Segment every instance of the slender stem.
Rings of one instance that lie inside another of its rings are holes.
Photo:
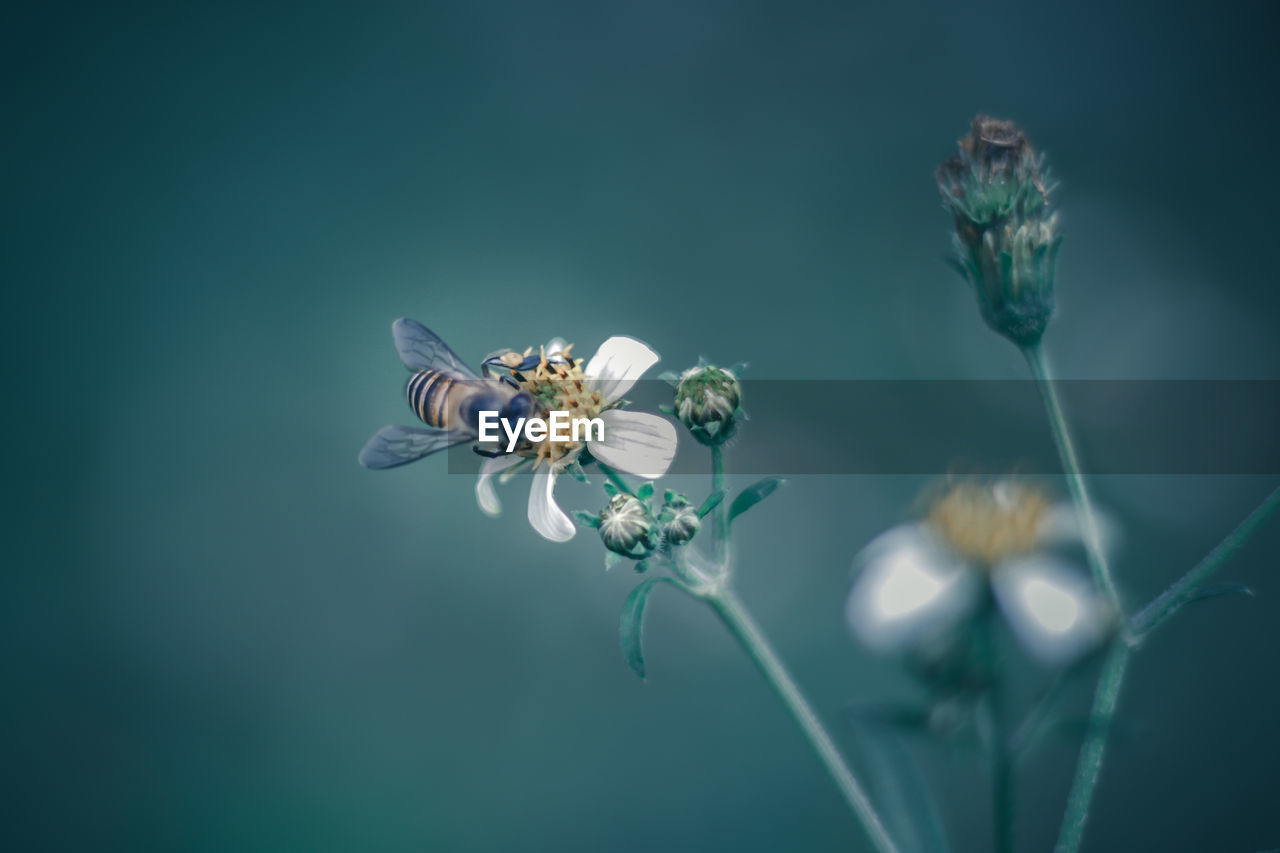
[[[715,559],[723,567],[727,567],[729,558],[730,548],[728,521],[729,500],[725,499],[712,511],[712,527]],[[725,486],[724,456],[723,447],[719,445],[711,446],[711,493],[724,490]]]
[[[1059,399],[1054,379],[1040,342],[1023,348],[1023,353],[1042,396],[1069,490],[1081,521],[1086,552],[1092,573],[1115,613],[1122,613],[1118,594],[1101,541],[1095,513],[1078,458]]]
[[[598,466],[607,479],[611,482],[621,491],[631,496],[635,497],[636,493],[632,486],[617,472],[610,467],[597,461]]]
[[[1013,837],[1014,820],[1012,765],[1005,738],[1004,728],[997,713],[992,742],[993,806],[994,829],[997,853],[1014,853]]]
[[[1201,561],[1130,619],[1130,632],[1135,642],[1139,641],[1174,615],[1191,600],[1203,585],[1235,552],[1239,550],[1256,530],[1280,505],[1280,488],[1276,488],[1225,538],[1206,555]]]
[[[998,664],[1000,656],[998,635],[1001,622],[995,602],[988,599],[980,624],[981,630],[976,633],[980,657],[995,675],[984,698],[980,711],[980,735],[985,742],[991,777],[992,826],[996,853],[1012,853],[1014,846],[1013,758],[1008,731],[1008,692]]]
[[[1055,853],[1076,853],[1081,843],[1093,796],[1100,774],[1107,737],[1131,651],[1126,638],[1114,645],[1108,656],[1096,689],[1090,724],[1082,745]],[[1124,614],[1101,541],[1094,509],[1058,395],[1054,378],[1039,342],[1023,348],[1023,353],[1041,394],[1070,492],[1083,528],[1083,536],[1090,569],[1115,614]]]
[[[1018,756],[1034,745],[1039,738],[1046,720],[1066,680],[1064,672],[1058,672],[1039,696],[1010,736],[1009,747],[1012,754]]]
[[[829,734],[768,642],[757,625],[730,590],[723,588],[705,598],[742,646],[798,725],[863,827],[878,853],[895,853],[898,849],[890,837],[863,786],[846,764]]]
[[[1079,759],[1055,853],[1076,853],[1080,847],[1094,792],[1100,775],[1106,742],[1128,664],[1137,642],[1177,612],[1224,562],[1237,551],[1268,516],[1280,506],[1280,487],[1270,493],[1266,499],[1197,565],[1131,619],[1131,644],[1122,641],[1115,643],[1107,656],[1096,690],[1088,728]]]
[[[1055,853],[1076,853],[1080,847],[1094,792],[1100,776],[1107,738],[1132,650],[1124,641],[1114,643],[1108,654],[1096,690],[1086,735],[1082,746],[1063,821],[1055,848]]]

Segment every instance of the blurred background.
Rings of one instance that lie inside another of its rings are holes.
[[[750,361],[752,379],[1005,379],[1026,375],[1016,350],[984,328],[968,289],[942,262],[950,236],[931,176],[978,111],[1017,119],[1051,160],[1066,237],[1059,269],[1060,311],[1045,340],[1061,375],[1079,378],[1280,379],[1280,296],[1274,268],[1277,7],[1273,4],[655,3],[7,5],[0,14],[5,122],[0,130],[7,458],[1,599],[4,847],[14,850],[863,850],[864,838],[790,720],[711,613],[692,600],[655,595],[647,624],[648,682],[635,678],[618,654],[617,613],[636,578],[625,566],[606,574],[595,538],[543,543],[524,521],[524,485],[512,483],[499,521],[477,512],[470,477],[448,474],[442,457],[384,474],[358,468],[357,449],[383,423],[409,423],[388,323],[405,314],[432,326],[467,359],[564,335],[586,354],[611,333],[646,339],[674,370],[697,360]],[[1156,636],[1133,662],[1085,849],[1252,850],[1280,845],[1276,797],[1280,524],[1270,524],[1224,573],[1260,594],[1199,606]],[[834,721],[851,702],[919,695],[894,664],[868,655],[849,639],[841,616],[855,551],[911,511],[922,476],[801,476],[742,527],[737,587],[821,713]],[[1094,488],[1128,535],[1118,565],[1125,601],[1138,606],[1198,559],[1273,487],[1275,477],[1109,477]],[[932,784],[957,851],[989,849],[987,784],[976,758],[919,740],[911,746]],[[1019,849],[1049,850],[1057,830],[1077,746],[1071,739],[1036,752],[1019,776]],[[749,423],[733,452],[745,470],[753,450]],[[1091,678],[1072,685],[1067,706],[1085,708]],[[591,505],[597,493],[564,491],[565,506]]]

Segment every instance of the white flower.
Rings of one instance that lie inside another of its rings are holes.
[[[528,508],[528,519],[537,532],[551,541],[567,541],[575,535],[575,525],[554,501],[554,487],[559,474],[577,459],[584,447],[601,463],[619,471],[652,480],[665,474],[676,453],[676,427],[658,415],[612,407],[619,402],[646,370],[658,362],[658,356],[646,345],[629,337],[617,336],[607,339],[583,368],[566,357],[570,348],[558,339],[544,348],[548,371],[525,378],[528,385],[542,383],[554,393],[575,394],[574,416],[598,417],[604,422],[603,439],[585,445],[542,445],[534,473]],[[476,485],[477,501],[484,512],[496,516],[501,509],[492,481],[495,475],[503,482],[531,457],[518,452],[485,460]],[[574,380],[582,380],[582,394],[576,394]]]
[[[1048,666],[1062,666],[1073,662],[1102,642],[1113,627],[1115,615],[1085,574],[1064,559],[1048,552],[1047,548],[1081,538],[1073,506],[1066,504],[1050,505],[1040,494],[1005,480],[990,486],[958,485],[935,503],[925,521],[901,525],[877,537],[859,556],[860,570],[846,604],[846,616],[853,633],[866,645],[879,651],[898,652],[920,647],[944,635],[978,610],[990,594],[1016,638],[1031,657]]]

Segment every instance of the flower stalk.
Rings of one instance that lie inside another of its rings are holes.
[[[1082,746],[1055,853],[1076,853],[1080,848],[1095,789],[1101,772],[1106,743],[1129,661],[1141,641],[1190,602],[1199,588],[1233,555],[1238,551],[1258,528],[1280,505],[1280,488],[1277,488],[1193,568],[1129,620],[1129,640],[1114,643],[1104,664],[1096,690],[1086,737]]]
[[[1101,540],[1096,514],[1061,405],[1053,376],[1041,345],[1037,342],[1021,349],[1042,397],[1069,491],[1077,509],[1082,527],[1086,556],[1095,579],[1116,614],[1122,613],[1119,597]]]
[[[702,596],[734,636],[783,704],[812,747],[848,805],[860,822],[875,850],[881,853],[894,853],[898,850],[863,786],[845,762],[830,735],[755,622],[729,589],[722,588]]]
[[[1076,853],[1080,848],[1094,793],[1101,773],[1106,744],[1132,650],[1123,640],[1114,643],[1106,659],[1096,689],[1087,731],[1078,757],[1076,770],[1054,853]]]
[[[783,705],[807,740],[878,853],[898,853],[899,849],[889,834],[865,787],[845,761],[831,736],[758,625],[730,588],[730,532],[732,512],[741,512],[773,490],[774,484],[737,510],[731,510],[729,501],[723,500],[725,492],[725,464],[723,443],[704,441],[711,455],[710,504],[712,547],[715,563],[713,576],[693,578],[697,583],[680,583],[679,587],[706,602],[737,641]],[[692,432],[702,425],[685,423]],[[733,401],[735,411],[739,398],[735,395]],[[683,553],[683,545],[671,550]],[[684,561],[679,556],[674,558],[677,565]]]
[[[1280,505],[1280,487],[1270,493],[1239,525],[1195,566],[1130,619],[1130,636],[1135,644],[1142,640],[1194,599],[1197,593],[1212,576],[1234,553],[1240,549],[1255,531]]]

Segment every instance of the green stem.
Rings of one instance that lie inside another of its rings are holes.
[[[811,745],[849,806],[861,823],[873,846],[880,853],[896,853],[897,849],[862,785],[843,760],[831,737],[754,621],[729,589],[722,588],[704,597],[738,641],[784,705]]]
[[[981,706],[980,733],[986,743],[992,789],[992,826],[996,853],[1012,853],[1014,848],[1013,755],[1010,745],[1008,725],[1008,692],[1004,681],[1000,674],[1000,654],[998,634],[1001,627],[1001,619],[995,601],[988,599],[980,622],[981,630],[977,632],[978,650],[984,669],[989,667],[994,675]]]
[[[1004,728],[998,712],[996,712],[996,723],[993,730],[992,747],[993,799],[993,814],[997,853],[1014,853],[1013,836],[1014,822],[1012,764],[1006,742]]]
[[[1055,853],[1075,853],[1079,847],[1100,773],[1107,737],[1131,651],[1126,638],[1114,645],[1106,661],[1096,689],[1090,724],[1081,749]],[[1094,509],[1058,395],[1055,381],[1039,342],[1023,348],[1023,353],[1041,394],[1067,483],[1081,523],[1087,558],[1093,575],[1114,612],[1120,617],[1124,614],[1101,541]]]
[[[1009,743],[1010,752],[1015,756],[1019,756],[1027,751],[1039,740],[1046,721],[1066,681],[1065,672],[1058,672],[1035,701],[1030,709],[1012,733]]]
[[[1100,776],[1107,738],[1132,650],[1124,641],[1114,643],[1108,654],[1096,690],[1086,735],[1082,746],[1063,821],[1055,848],[1055,853],[1075,853],[1079,850],[1090,809],[1092,798]]]
[[[636,498],[636,492],[628,482],[617,472],[610,467],[597,461],[598,466],[607,479],[611,482],[621,491]]]
[[[1130,619],[1130,632],[1135,644],[1174,615],[1193,599],[1196,593],[1233,554],[1240,549],[1261,524],[1280,506],[1280,488],[1277,488],[1195,566]]]
[[[1036,343],[1023,348],[1023,353],[1042,396],[1069,490],[1081,522],[1086,553],[1091,570],[1114,612],[1118,614],[1123,613],[1116,588],[1101,541],[1095,513],[1057,392],[1055,381],[1040,343]]]
[[[730,549],[728,515],[729,501],[725,498],[712,510],[712,528],[715,560],[723,567],[727,567]],[[711,494],[725,489],[724,453],[721,445],[715,445],[710,448],[711,456]]]
[[[1096,690],[1088,728],[1079,759],[1055,853],[1076,853],[1080,847],[1094,792],[1100,775],[1106,742],[1128,663],[1138,642],[1181,609],[1217,569],[1244,544],[1266,518],[1280,506],[1280,487],[1272,493],[1197,565],[1131,619],[1130,642],[1116,642],[1108,653]]]

